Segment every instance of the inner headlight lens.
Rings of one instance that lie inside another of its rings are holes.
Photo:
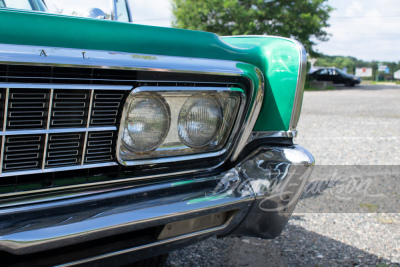
[[[202,147],[211,143],[220,129],[223,116],[221,105],[214,99],[205,95],[196,95],[189,98],[184,104],[180,112],[178,122],[178,130],[181,141],[186,145],[190,147]]]
[[[162,143],[166,136],[167,136],[170,124],[170,113],[167,104],[157,97],[144,95],[133,99],[130,105],[126,122],[127,134],[124,135],[124,144],[131,150],[141,152],[150,151],[155,149]]]

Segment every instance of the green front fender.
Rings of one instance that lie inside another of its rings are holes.
[[[256,124],[253,131],[270,131],[295,130],[300,112],[305,79],[305,74],[306,54],[303,46],[296,41],[289,39],[270,36],[236,36],[231,37],[222,37],[222,41],[241,48],[258,49],[258,56],[261,64],[257,66],[263,72],[265,81],[265,96],[263,106]]]

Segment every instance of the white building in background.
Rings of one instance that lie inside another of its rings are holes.
[[[356,68],[355,73],[356,76],[361,77],[372,77],[372,68]]]
[[[398,71],[394,72],[394,79],[400,79],[400,70],[396,70]]]

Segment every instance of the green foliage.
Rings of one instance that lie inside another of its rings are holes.
[[[174,17],[173,26],[180,28],[213,32],[219,35],[260,35],[267,34],[293,38],[298,40],[303,43],[310,54],[314,55],[316,54],[311,47],[315,44],[310,40],[311,36],[320,41],[328,41],[328,33],[323,29],[329,26],[327,22],[329,18],[329,13],[334,9],[326,4],[327,0],[216,0],[201,1],[195,0],[172,0]]]

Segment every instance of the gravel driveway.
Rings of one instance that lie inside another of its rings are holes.
[[[361,213],[347,213],[305,212],[311,206],[320,201],[319,196],[305,196],[300,202],[282,235],[274,240],[263,240],[255,238],[227,238],[218,240],[213,238],[171,253],[166,266],[380,266],[400,266],[400,213],[382,213],[371,204],[357,204],[368,211]],[[299,137],[295,139],[295,143],[302,145],[314,155],[318,165],[400,165],[400,86],[379,86],[366,85],[353,88],[338,87],[334,90],[324,91],[305,91],[302,113],[298,129]],[[378,190],[390,192],[396,200],[400,200],[400,187],[389,185]]]

